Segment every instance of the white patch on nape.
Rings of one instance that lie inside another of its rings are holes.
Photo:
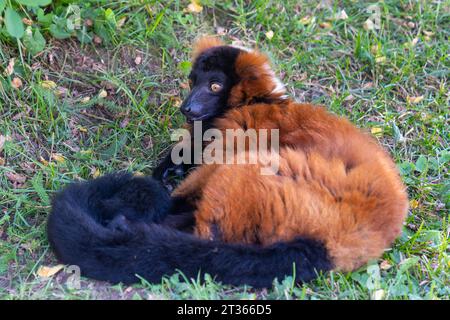
[[[231,47],[238,49],[245,52],[250,53],[254,51],[255,50],[253,50],[249,48],[243,47],[245,46],[235,45],[231,45]]]
[[[277,86],[273,89],[272,93],[283,93],[283,95],[286,91],[285,85],[284,85],[278,77],[274,76],[272,79],[276,85]]]
[[[285,95],[286,91],[285,85],[281,82],[281,80],[277,77],[272,69],[268,63],[264,64],[264,68],[266,72],[271,78],[274,84],[275,84],[275,88],[272,90],[271,94],[282,94],[282,96],[280,98],[284,99],[287,98],[287,95]]]

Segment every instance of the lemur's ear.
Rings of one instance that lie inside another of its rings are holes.
[[[270,65],[270,61],[266,55],[256,50],[251,50],[247,51],[242,51],[238,56],[235,63],[235,70],[240,80],[239,83],[232,88],[228,102],[229,106],[237,106],[247,104],[251,101],[257,98],[261,98],[276,99],[284,97],[286,91],[284,86],[276,76]]]
[[[219,38],[212,36],[200,36],[195,42],[193,46],[192,55],[192,59],[194,60],[203,52],[213,47],[219,46],[223,46],[225,44]]]

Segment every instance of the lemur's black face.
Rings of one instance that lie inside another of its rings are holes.
[[[191,72],[189,78],[191,90],[188,96],[183,102],[181,106],[181,111],[186,117],[189,122],[195,121],[206,120],[219,116],[225,112],[227,108],[227,103],[231,88],[236,84],[238,80],[234,68],[236,59],[240,51],[239,49],[228,46],[219,46],[207,50],[197,57],[195,61]]]

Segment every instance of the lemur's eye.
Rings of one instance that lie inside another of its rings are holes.
[[[220,92],[218,91],[222,90],[222,85],[218,83],[212,83],[210,87],[211,91],[216,92]]]

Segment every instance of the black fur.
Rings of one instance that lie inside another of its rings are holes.
[[[170,275],[180,270],[188,277],[197,277],[199,273],[209,273],[224,284],[241,285],[245,284],[257,287],[270,287],[274,279],[293,274],[293,266],[295,262],[296,281],[307,281],[315,277],[315,270],[322,271],[330,270],[332,266],[323,245],[315,241],[301,238],[288,243],[279,243],[266,247],[254,245],[236,245],[199,239],[191,234],[176,230],[163,223],[188,208],[168,197],[166,190],[160,183],[149,178],[140,178],[125,174],[112,174],[92,181],[72,184],[55,196],[47,228],[50,245],[61,262],[79,266],[83,275],[100,280],[114,282],[133,283],[138,281],[137,274],[149,281],[158,283],[164,275]]]
[[[194,140],[192,140],[190,144],[191,148],[191,158],[189,163],[174,164],[171,155],[172,149],[170,149],[159,163],[157,167],[153,170],[152,177],[159,181],[163,182],[167,186],[172,187],[174,180],[184,178],[189,171],[197,166],[194,162],[194,156],[195,152],[194,147]],[[202,120],[202,136],[205,131],[214,127],[213,120],[216,118],[208,120]],[[179,155],[182,156],[182,150]]]
[[[218,46],[205,51],[196,59],[189,77],[191,84],[191,91],[182,104],[180,108],[181,112],[185,115],[188,121],[203,121],[211,119],[221,115],[228,109],[227,102],[231,88],[239,81],[234,69],[235,62],[240,50],[229,46]],[[222,86],[222,90],[215,92],[211,91],[210,87],[212,83],[217,83]]]
[[[132,177],[127,174],[123,174],[117,177],[118,183],[114,187],[112,196],[106,195],[108,190],[98,189],[99,194],[92,195],[90,200],[92,205],[98,199],[102,199],[94,205],[98,206],[98,214],[101,218],[101,223],[106,224],[118,216],[123,216],[128,220],[138,222],[157,223],[162,221],[170,210],[170,196],[167,191],[165,193],[161,188],[161,184],[155,180],[147,177]]]
[[[162,182],[166,185],[171,187],[173,182],[174,178],[183,178],[190,169],[195,167],[194,161],[192,156],[190,163],[186,163],[176,164],[173,163],[171,154],[172,148],[168,152],[159,163],[157,167],[153,170],[152,177],[157,180]],[[194,155],[192,150],[190,155]],[[191,145],[193,151],[193,143]]]
[[[189,75],[191,83],[191,91],[181,105],[180,110],[185,116],[188,122],[197,121],[202,121],[202,130],[205,131],[213,127],[213,120],[218,117],[222,116],[229,108],[227,104],[228,99],[231,88],[239,81],[234,69],[235,62],[240,50],[236,48],[228,46],[219,46],[207,50],[201,54],[197,58]],[[153,171],[153,177],[169,185],[172,177],[184,177],[188,170],[196,166],[193,160],[194,152],[191,152],[191,162],[176,165],[172,162],[170,151]],[[220,92],[216,93],[210,90],[210,86],[213,82],[222,84],[223,88]]]

